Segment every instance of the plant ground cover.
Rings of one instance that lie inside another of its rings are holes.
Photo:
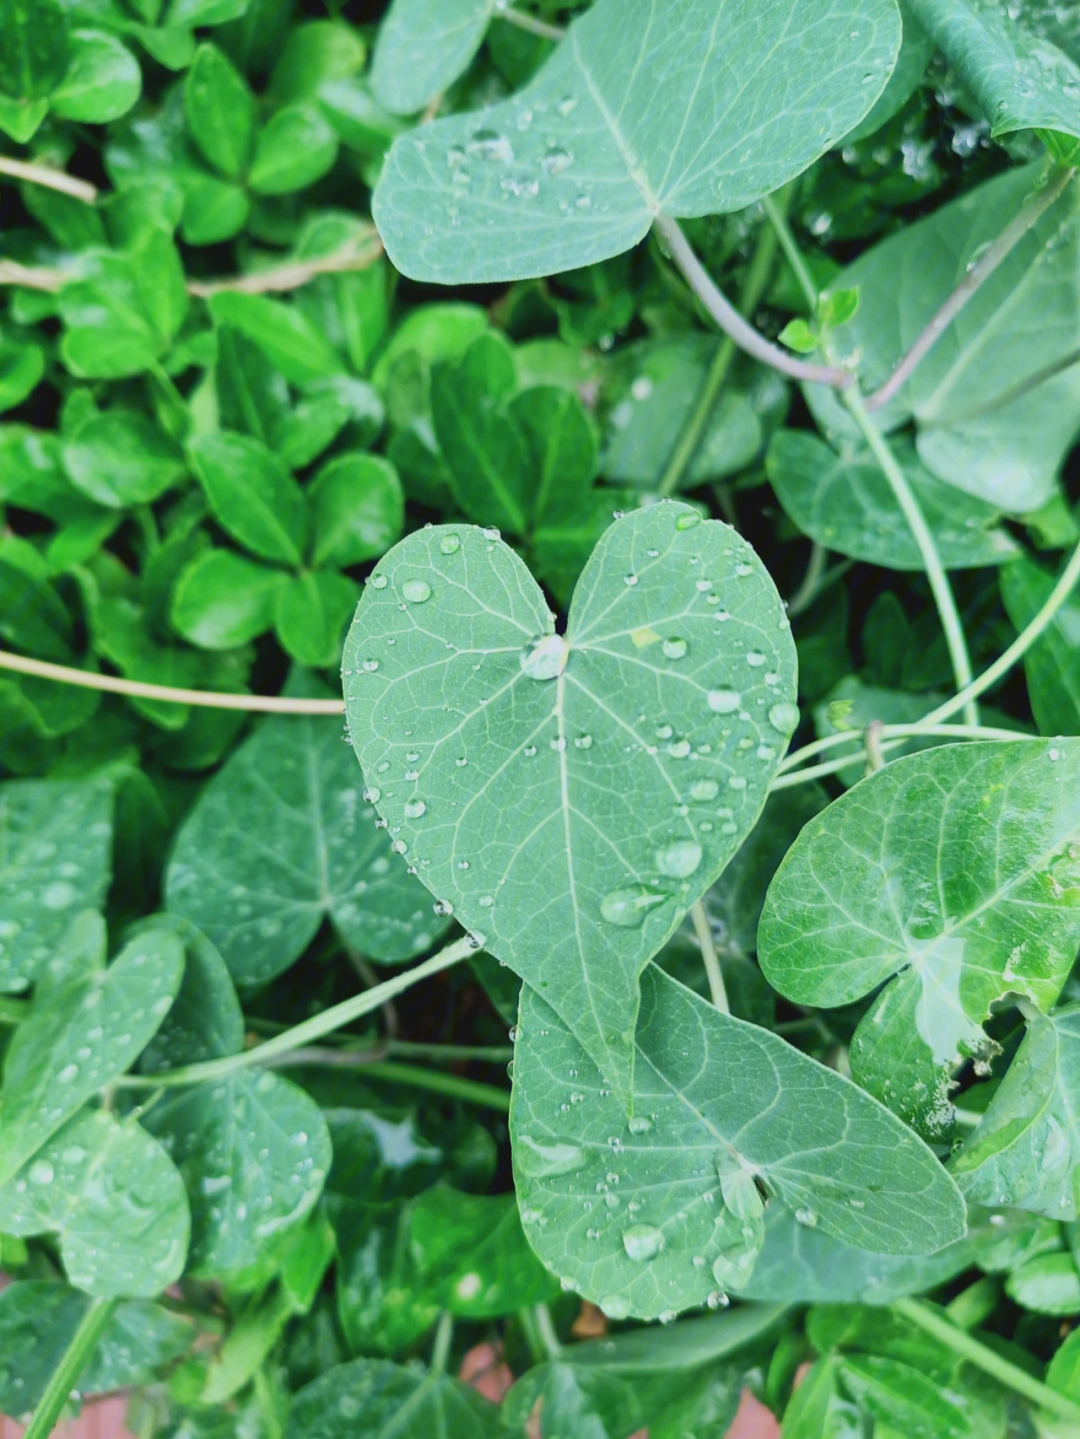
[[[748,1389],[793,1439],[1060,1439],[1080,1433],[1080,206],[1080,21],[1051,0],[522,0],[0,0],[0,1268],[0,1409],[41,1439],[86,1397],[124,1392],[137,1439],[580,1439],[721,1439]]]

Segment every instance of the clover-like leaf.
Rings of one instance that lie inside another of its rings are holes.
[[[110,877],[113,797],[112,784],[102,780],[58,781],[23,780],[0,785],[0,992],[26,989],[44,969],[76,912],[102,906]]]
[[[444,1373],[400,1367],[383,1360],[359,1359],[330,1369],[295,1395],[290,1408],[286,1439],[341,1439],[348,1435],[372,1439],[474,1439],[497,1439],[505,1433],[496,1407],[471,1388]]]
[[[794,1213],[799,1222],[878,1253],[931,1253],[964,1233],[964,1206],[955,1186],[926,1146],[875,1100],[768,1031],[732,1018],[650,965],[643,974],[633,1116],[628,1122],[596,1067],[548,1004],[528,985],[523,989],[511,1117],[515,1177],[526,1235],[546,1265],[614,1318],[649,1318],[720,1300],[725,1289],[747,1284],[761,1241],[762,1193]]]
[[[881,94],[899,52],[902,25],[894,0],[861,0],[857,7],[830,0],[601,0],[571,25],[564,41],[534,80],[511,99],[410,132],[395,141],[376,192],[374,216],[393,263],[408,276],[446,284],[544,275],[588,264],[627,250],[645,235],[658,213],[693,216],[741,210],[799,174],[857,124]]]
[[[293,716],[268,720],[238,749],[205,789],[179,832],[166,879],[167,909],[191,921],[217,946],[237,984],[263,983],[291,965],[308,945],[327,916],[344,940],[377,962],[401,962],[425,951],[445,929],[449,921],[434,914],[423,888],[391,856],[388,835],[374,828],[375,811],[363,800],[354,762],[343,744],[340,720]]]
[[[722,522],[702,522],[696,509],[673,502],[633,513],[612,525],[597,545],[575,590],[565,636],[557,634],[543,595],[516,554],[492,532],[465,525],[425,529],[407,538],[382,560],[370,580],[347,643],[343,678],[350,731],[374,804],[389,825],[394,847],[446,907],[554,1006],[628,1104],[640,973],[695,899],[712,883],[753,825],[796,719],[794,649],[783,607],[767,572],[744,540]]]
[[[952,1171],[966,1196],[975,1203],[1007,1204],[1059,1220],[1073,1220],[1080,1216],[1080,1116],[1077,1112],[1080,1074],[1080,1005],[1067,1005],[1048,1018],[1032,1013],[1026,1035],[983,1118],[952,1163]]]
[[[1056,1000],[1080,943],[1080,740],[948,745],[898,760],[855,786],[805,827],[771,884],[758,934],[759,959],[770,984],[798,1003],[827,1006],[850,1003],[890,980],[860,1023],[851,1045],[852,1070],[858,1081],[932,1137],[948,1134],[950,1069],[962,1056],[983,1057],[989,1048],[982,1026],[995,1002],[1014,992],[1046,1012]]]
[[[72,1118],[22,1169],[0,1187],[0,1211],[6,1232],[18,1235],[57,1233],[68,1279],[77,1287],[100,1297],[152,1297],[180,1278],[186,1256],[190,1225],[187,1200],[179,1174],[160,1145],[132,1119],[121,1123],[106,1110],[86,1110]]]

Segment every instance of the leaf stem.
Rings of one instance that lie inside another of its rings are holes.
[[[98,1298],[93,1300],[78,1327],[66,1351],[51,1376],[22,1439],[45,1439],[53,1432],[64,1406],[112,1317],[118,1300]]]
[[[95,203],[98,193],[97,188],[88,182],[72,177],[61,171],[48,167],[25,162],[6,156],[0,156],[0,175],[4,175],[58,191],[90,205]]]
[[[801,783],[835,774],[847,768],[860,757],[858,750],[841,758],[805,769],[796,770],[792,767],[812,755],[845,743],[865,743],[863,730],[854,729],[814,741],[788,757],[770,786],[770,792],[792,787]],[[971,740],[1034,741],[1041,737],[1015,731],[981,726],[930,724],[924,721],[908,725],[882,726],[880,748],[882,754],[894,750],[907,738],[925,736]]]
[[[909,351],[898,363],[888,381],[866,399],[866,409],[872,412],[884,407],[901,389],[950,324],[1044,214],[1057,201],[1077,172],[1074,167],[1062,165],[1053,167],[1013,220],[984,253],[922,331]]]
[[[454,1319],[449,1310],[445,1310],[440,1314],[434,1340],[430,1363],[431,1373],[440,1374],[445,1372],[451,1349],[454,1330]]]
[[[512,8],[505,0],[497,0],[495,11],[496,17],[515,25],[519,28],[532,34],[557,42],[564,38],[566,30],[561,27],[549,24],[530,15]]]
[[[374,226],[368,226],[349,244],[327,255],[292,261],[246,274],[203,281],[191,280],[187,282],[188,293],[198,298],[208,298],[216,294],[227,292],[249,294],[281,293],[301,288],[319,276],[358,271],[374,263],[383,252],[382,242]]]
[[[476,1104],[504,1113],[510,1112],[510,1094],[505,1090],[465,1077],[411,1065],[377,1059],[369,1060],[366,1052],[335,1049],[299,1048],[277,1057],[262,1061],[267,1068],[320,1067],[361,1068],[365,1078],[382,1079],[388,1082],[405,1084]]]
[[[676,492],[698,449],[725,383],[738,348],[730,335],[725,335],[717,350],[700,391],[696,406],[661,479],[657,493],[663,498]],[[778,244],[774,229],[767,222],[759,230],[756,247],[741,288],[739,299],[739,310],[743,316],[749,318],[757,308],[767,288],[775,261]],[[781,191],[785,205],[788,196]]]
[[[722,1013],[730,1013],[721,967],[703,900],[699,899],[691,906],[690,914],[695,932],[701,951],[713,1005]]]
[[[536,1304],[533,1311],[538,1332],[548,1357],[553,1360],[558,1359],[562,1353],[563,1347],[556,1332],[550,1310],[546,1303],[541,1302]]]
[[[237,1054],[148,1075],[123,1075],[114,1082],[120,1088],[149,1088],[184,1085],[218,1079],[242,1069],[266,1064],[271,1060],[309,1044],[378,1008],[387,1000],[405,991],[417,983],[458,963],[476,950],[475,941],[468,935],[449,945],[419,965],[324,1011],[261,1044]],[[395,1066],[398,1070],[411,1067]]]
[[[903,513],[918,547],[942,624],[958,690],[963,690],[971,683],[973,675],[964,632],[953,594],[932,533],[904,472],[884,436],[868,412],[857,386],[853,385],[841,394],[841,400],[859,429],[884,474]],[[777,233],[781,245],[814,312],[818,307],[818,291],[784,214],[771,197],[765,197],[762,203]],[[977,707],[972,697],[964,703],[966,723],[978,725]],[[828,335],[821,337],[821,351],[830,362],[835,363],[835,350]]]
[[[86,688],[124,695],[203,707],[254,712],[294,714],[340,714],[344,712],[344,701],[275,697],[184,689],[133,681],[42,661],[0,650],[0,670],[7,670]]]
[[[818,542],[813,540],[809,560],[804,578],[799,588],[786,607],[789,620],[798,616],[811,606],[819,591],[828,555],[827,549]]]
[[[838,367],[826,368],[797,359],[770,342],[749,324],[723,294],[698,259],[674,217],[661,213],[654,218],[654,228],[663,240],[685,280],[715,322],[738,346],[754,358],[795,379],[826,384],[844,391],[854,384],[854,377],[848,370]]]
[[[970,1334],[941,1317],[927,1303],[909,1298],[900,1298],[892,1304],[894,1310],[959,1355],[1011,1389],[1029,1399],[1037,1405],[1075,1422],[1080,1420],[1080,1405],[1047,1385],[977,1340]]]

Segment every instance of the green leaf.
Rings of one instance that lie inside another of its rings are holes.
[[[842,1364],[843,1386],[861,1408],[874,1419],[876,1428],[889,1424],[899,1434],[938,1434],[952,1436],[966,1436],[975,1432],[969,1423],[963,1395],[942,1390],[933,1378],[928,1378],[914,1367],[883,1355],[847,1355]]]
[[[284,43],[270,79],[269,94],[275,102],[280,103],[311,98],[323,82],[344,78],[363,70],[367,51],[363,36],[351,26],[339,20],[324,20],[304,22],[291,31]]]
[[[462,1318],[497,1318],[553,1297],[559,1288],[534,1256],[524,1236],[514,1195],[486,1196],[467,1195],[439,1184],[420,1197],[413,1207],[410,1236],[412,1250],[425,1281],[434,1288],[439,1304]]]
[[[170,236],[165,231],[151,231],[126,254],[89,251],[83,262],[84,277],[65,285],[59,294],[59,307],[66,331],[60,348],[64,364],[79,377],[114,379],[137,374],[148,368],[167,351],[187,311],[188,299],[182,266]]]
[[[454,496],[465,513],[477,521],[501,526],[518,535],[525,533],[530,485],[529,456],[525,436],[503,408],[517,387],[513,353],[506,340],[487,332],[474,340],[457,363],[446,362],[433,368],[431,384],[431,405],[437,439],[446,461]]]
[[[968,1135],[950,1168],[970,1202],[1010,1205],[1060,1220],[1080,1218],[1080,1123],[1074,1108],[1080,1057],[1080,1006],[1061,1007],[1051,1018],[1032,1013],[1023,1042],[975,1131]]]
[[[55,1368],[68,1347],[90,1303],[89,1297],[60,1283],[40,1280],[24,1280],[11,1283],[0,1295],[0,1350],[5,1360],[0,1372],[0,1413],[23,1414],[36,1407]],[[160,1366],[182,1355],[194,1337],[191,1323],[159,1306],[141,1301],[130,1301],[119,1305],[78,1381],[79,1393],[85,1395],[152,1383]]]
[[[336,1300],[338,1320],[350,1351],[392,1355],[412,1346],[437,1321],[442,1305],[422,1274],[410,1242],[413,1203],[359,1203],[354,1200],[333,1209],[338,1259]]]
[[[491,532],[464,525],[421,530],[395,547],[370,578],[347,644],[343,671],[349,731],[377,807],[425,884],[488,948],[555,1004],[623,1100],[629,1101],[639,974],[694,900],[711,884],[753,826],[794,721],[795,663],[790,631],[778,596],[761,562],[734,531],[673,502],[629,515],[606,530],[578,584],[565,638],[557,636],[543,596],[516,555]]]
[[[812,434],[798,430],[782,430],[773,436],[766,457],[766,472],[786,512],[803,533],[828,548],[863,561],[896,570],[921,571],[924,567],[918,547],[889,483],[873,456],[867,450],[836,452]],[[998,523],[1001,514],[992,506],[934,478],[920,462],[914,446],[903,437],[892,445],[933,534],[943,565],[950,569],[975,568],[1002,563],[1020,553],[1017,543]]]
[[[384,407],[375,389],[364,381],[340,374],[316,382],[308,387],[304,397],[291,414],[283,417],[277,428],[277,444],[282,457],[293,469],[305,467],[320,455],[347,425],[349,440],[359,447],[371,443],[381,430],[385,417]]]
[[[328,1371],[293,1397],[285,1439],[338,1439],[344,1425],[365,1439],[422,1439],[436,1434],[441,1439],[497,1439],[504,1434],[497,1408],[474,1391],[446,1374],[399,1367],[382,1360],[359,1359]]]
[[[176,936],[184,946],[184,969],[183,978],[172,1007],[139,1059],[139,1069],[146,1074],[236,1053],[242,1048],[244,1036],[243,1015],[227,968],[216,947],[189,922],[176,915],[158,914],[145,921],[138,932],[160,930]]]
[[[525,1433],[531,1417],[535,1414],[543,1424],[545,1433],[555,1436],[581,1435],[593,1439],[622,1439],[643,1429],[641,1403],[631,1383],[618,1374],[558,1360],[532,1367],[517,1381],[504,1400],[503,1419],[506,1425]]]
[[[799,1388],[794,1391],[784,1415],[783,1439],[861,1439],[865,1431],[857,1407],[840,1391],[840,1360],[833,1355],[819,1361],[809,1370]]]
[[[61,453],[64,470],[77,489],[98,504],[113,508],[149,503],[158,498],[183,477],[185,470],[182,455],[140,411],[117,409],[91,415],[65,439]]]
[[[37,550],[27,541],[9,533],[0,535],[0,639],[38,657],[63,663],[70,659],[73,628],[70,614],[50,580],[48,566]]]
[[[59,118],[77,122],[101,124],[115,120],[129,111],[138,101],[142,86],[141,72],[135,57],[119,40],[101,31],[80,28],[70,36],[70,61],[59,85],[51,94],[49,102],[51,113]]]
[[[1050,1387],[1075,1399],[1080,1396],[1080,1331],[1073,1330],[1054,1354],[1047,1371],[1046,1382]]]
[[[191,1245],[188,1272],[198,1277],[221,1279],[253,1265],[284,1231],[301,1221],[319,1198],[331,1158],[330,1139],[320,1110],[300,1088],[271,1072],[240,1071],[212,1084],[172,1090],[146,1114],[145,1123],[170,1153],[186,1185],[191,1208]]]
[[[261,984],[289,966],[302,954],[327,915],[345,942],[378,962],[401,962],[425,951],[446,928],[447,921],[434,915],[423,888],[391,854],[388,836],[373,826],[374,812],[362,798],[356,764],[342,740],[340,720],[290,716],[264,722],[205,787],[178,833],[166,878],[167,908],[191,920],[220,950],[235,980],[242,985]]]
[[[1074,597],[1069,598],[1057,610],[1050,624],[1024,654],[1024,666],[1031,709],[1040,730],[1045,735],[1080,734],[1080,677],[1076,664],[1075,638],[1080,620],[1080,607]],[[1000,582],[1002,597],[1010,618],[1018,630],[1025,627],[1048,599],[1054,584],[1053,578],[1029,557],[1023,556],[1001,570]]]
[[[0,90],[17,100],[33,100],[48,96],[64,74],[68,61],[68,18],[64,8],[55,0],[0,0]]]
[[[596,432],[579,398],[574,392],[545,384],[529,389],[516,396],[511,405],[512,417],[523,433],[530,452],[531,488],[530,509],[534,524],[555,523],[577,512],[590,491],[597,472],[598,452]]]
[[[219,324],[231,325],[260,347],[272,364],[290,383],[302,385],[342,370],[342,365],[327,342],[296,307],[261,295],[251,295],[235,292],[220,292],[209,300],[210,312]]]
[[[198,246],[214,244],[232,238],[241,231],[250,214],[250,202],[245,191],[237,183],[222,180],[202,170],[191,169],[179,178],[185,200],[180,234],[187,244]]]
[[[280,459],[267,447],[249,436],[223,431],[198,436],[189,444],[188,455],[193,469],[205,491],[217,519],[234,538],[259,557],[293,566],[301,564],[310,522],[305,496]]]
[[[41,975],[60,944],[75,912],[103,907],[110,878],[112,841],[113,787],[103,780],[18,780],[0,785],[0,992],[23,991]]]
[[[759,931],[759,960],[770,984],[797,1003],[832,1006],[850,1003],[891,980],[866,1013],[851,1043],[852,1072],[858,1081],[927,1133],[940,1137],[951,1126],[950,1071],[962,1056],[985,1057],[990,1046],[982,1028],[993,1004],[1011,993],[1024,996],[1045,1012],[1055,1003],[1080,941],[1076,848],[1080,840],[1080,742],[1032,742],[945,746],[897,761],[860,783],[805,827],[771,885]]]
[[[222,650],[246,643],[273,627],[278,593],[289,579],[281,570],[266,568],[228,550],[212,548],[198,555],[179,575],[173,597],[170,615],[174,628],[186,639],[203,649]]]
[[[396,469],[390,462],[378,456],[353,453],[337,457],[323,466],[307,490],[314,512],[313,562],[317,565],[329,563],[344,566],[355,565],[382,555],[400,537],[404,521],[404,498]]]
[[[741,0],[681,0],[676,24],[656,0],[602,0],[571,24],[567,37],[533,81],[511,99],[473,113],[440,120],[395,141],[376,191],[374,215],[393,264],[409,277],[447,284],[546,275],[614,256],[640,241],[660,211],[683,217],[741,210],[798,175],[863,118],[883,89],[900,48],[901,28],[894,0],[861,0],[856,23],[826,0],[803,0],[794,13],[790,0],[761,0],[748,27]],[[743,101],[750,75],[757,94],[770,97],[765,112]]]
[[[850,145],[876,132],[899,112],[919,85],[933,56],[935,48],[933,40],[915,17],[908,0],[898,0],[903,26],[903,40],[899,56],[889,81],[877,102],[866,117],[845,138],[845,145]]]
[[[1073,362],[1080,311],[1080,187],[1073,186],[1045,213],[945,330],[897,397],[880,415],[887,429],[916,419],[918,455],[932,475],[1004,511],[1022,513],[1039,509],[1053,494],[1059,465],[1074,439],[1073,413],[1080,402],[1080,371]],[[842,360],[857,360],[865,389],[879,387],[986,248],[1012,221],[1042,174],[1042,166],[1024,166],[994,178],[873,247],[839,275],[831,288],[858,288],[863,302],[854,318],[833,333]],[[831,394],[812,386],[807,394],[819,419],[835,434],[854,435],[850,420]],[[1032,312],[1047,317],[1033,330],[1027,321]]]
[[[329,668],[339,664],[345,632],[359,598],[359,586],[352,580],[334,571],[307,571],[292,577],[277,592],[275,598],[275,627],[278,639],[285,651],[300,664],[313,668]]]
[[[247,83],[224,54],[214,44],[204,43],[198,48],[184,83],[184,108],[191,135],[206,160],[228,179],[236,180],[242,175],[250,156],[256,124],[255,100]]]
[[[1026,129],[1047,130],[1078,138],[1080,134],[1080,68],[1053,44],[1027,27],[1023,12],[977,0],[907,0],[912,10],[976,99],[996,138]]]
[[[1030,1260],[1008,1275],[1005,1284],[1006,1292],[1015,1303],[1026,1309],[1049,1315],[1080,1315],[1080,1274],[1072,1255],[1063,1253],[1043,1255]]]
[[[183,947],[173,935],[157,930],[133,939],[107,968],[103,965],[104,931],[100,917],[87,913],[72,927],[58,957],[59,972],[38,985],[32,1011],[15,1032],[5,1057],[2,1117],[0,1121],[0,1179],[6,1180],[27,1160],[98,1090],[130,1066],[161,1024],[180,987],[183,970]]]
[[[152,1297],[175,1282],[183,1271],[190,1229],[188,1206],[180,1176],[160,1145],[132,1119],[120,1122],[105,1110],[85,1110],[66,1123],[24,1168],[0,1186],[0,1204],[5,1230],[16,1235],[58,1233],[62,1258],[70,1282],[87,1293],[101,1297]]]
[[[33,392],[43,377],[45,368],[44,351],[37,345],[15,343],[5,336],[0,338],[0,412],[16,407]]]
[[[316,107],[304,103],[283,108],[269,120],[259,133],[249,175],[249,185],[256,194],[274,196],[292,193],[314,183],[331,169],[337,157],[338,137],[333,128]]]
[[[533,533],[529,554],[534,573],[552,592],[561,607],[568,607],[573,589],[593,550],[618,513],[637,507],[638,497],[635,492],[603,486],[587,491],[581,502],[571,513],[558,516],[552,515],[538,524]]]
[[[799,354],[812,354],[818,349],[820,341],[819,332],[807,321],[799,316],[788,322],[778,337],[781,343]]]
[[[613,1318],[649,1318],[720,1300],[743,1247],[733,1203],[742,1208],[752,1177],[760,1179],[774,1203],[794,1212],[800,1222],[879,1253],[929,1253],[962,1236],[964,1208],[953,1182],[920,1140],[867,1094],[766,1031],[723,1014],[652,966],[643,972],[633,1118],[628,1122],[595,1066],[546,1002],[525,986],[516,1049],[511,1125],[516,1183],[526,1234],[544,1263]]]
[[[394,0],[381,24],[373,58],[371,81],[376,100],[392,114],[410,115],[420,111],[432,100],[443,93],[466,69],[479,49],[493,12],[497,7],[496,0]]]

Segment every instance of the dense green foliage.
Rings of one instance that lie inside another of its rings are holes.
[[[140,1439],[336,1439],[340,1436],[721,1439],[748,1386],[793,1439],[1059,1439],[1080,1425],[1080,599],[1080,21],[1052,0],[538,0],[511,11],[495,0],[0,0],[0,1268],[0,1408],[44,1438],[70,1398],[129,1388]]]

